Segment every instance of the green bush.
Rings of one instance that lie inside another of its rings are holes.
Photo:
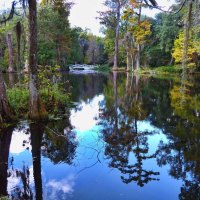
[[[103,64],[105,65],[100,65],[94,68],[94,70],[102,72],[110,72],[111,71],[111,67],[107,64]]]
[[[24,88],[23,88],[13,87],[15,88],[7,89],[7,92],[8,100],[12,109],[18,117],[22,117],[24,114],[28,113],[28,105],[29,97],[29,93],[28,89]]]
[[[4,197],[0,197],[0,200],[9,200],[9,197],[5,196]]]
[[[63,85],[64,83],[60,81],[60,79],[59,66],[57,66],[53,68],[49,67],[48,69],[44,67],[44,70],[40,69],[39,72],[39,88],[42,99],[46,109],[49,114],[55,116],[67,113],[70,101],[70,93],[65,91]],[[21,87],[17,87],[9,88],[7,90],[7,94],[9,103],[17,118],[22,118],[27,117],[27,116],[29,109],[29,99],[28,80],[24,78],[24,82]]]

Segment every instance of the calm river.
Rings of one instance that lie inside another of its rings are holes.
[[[151,78],[129,74],[113,74],[107,75],[92,73],[88,74],[72,74],[66,75],[72,87],[72,95],[73,105],[70,109],[69,119],[57,120],[44,124],[34,124],[23,121],[13,127],[9,128],[0,134],[0,195],[9,195],[9,199],[66,200],[182,200],[200,200],[200,85],[197,78],[181,81],[177,79],[171,79]]]

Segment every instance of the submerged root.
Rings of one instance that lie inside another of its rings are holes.
[[[39,98],[32,100],[34,101],[30,101],[29,114],[29,119],[36,121],[40,120],[44,121],[48,120],[48,114],[44,106],[44,104],[43,104],[40,96],[37,97]]]

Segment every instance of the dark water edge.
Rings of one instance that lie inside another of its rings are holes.
[[[120,200],[126,199],[147,200],[168,200],[183,199],[196,200],[200,199],[200,122],[200,90],[198,77],[188,78],[188,80],[155,78],[142,76],[135,76],[129,73],[114,73],[107,75],[98,73],[82,74],[65,74],[64,79],[70,80],[72,88],[72,100],[75,106],[70,109],[70,115],[69,119],[58,120],[44,124],[39,123],[35,124],[23,121],[12,127],[3,130],[0,134],[0,194],[4,196],[8,195],[10,199],[38,199],[103,200],[115,199]],[[16,82],[17,78],[5,77],[6,82],[11,88]]]

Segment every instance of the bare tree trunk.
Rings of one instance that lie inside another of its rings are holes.
[[[117,22],[116,29],[115,44],[115,48],[114,59],[114,63],[113,70],[117,70],[118,66],[118,61],[119,45],[119,37],[120,23],[119,25],[120,21],[120,1],[118,0],[117,3],[117,12],[116,10],[117,14]]]
[[[61,63],[61,53],[59,40],[58,38],[57,43],[57,65],[61,66],[62,68]]]
[[[140,58],[141,48],[140,44],[137,44],[137,50],[136,63],[136,70],[139,70],[140,66]]]
[[[3,122],[10,121],[14,118],[13,116],[13,112],[12,114],[11,109],[9,105],[7,97],[6,92],[5,84],[4,83],[2,73],[0,69],[0,126]]]
[[[136,63],[136,70],[139,70],[140,66],[140,58],[141,50],[141,46],[138,42],[137,46],[137,50]],[[138,16],[138,24],[140,27],[141,19],[141,14],[142,8],[140,5]],[[143,2],[142,0],[141,4]]]
[[[18,61],[17,66],[17,70],[19,74],[21,70],[21,38],[22,30],[21,23],[19,22],[17,22],[16,29],[17,44],[17,63]]]
[[[9,73],[13,73],[15,71],[14,68],[14,62],[13,47],[12,40],[12,36],[9,32],[7,35],[7,42],[9,57],[9,64],[8,71]]]
[[[8,74],[9,82],[9,87],[12,88],[14,87],[15,83],[15,74],[11,73]]]
[[[132,45],[132,41],[131,34],[128,32],[127,31],[125,39],[126,45],[127,60],[127,66],[126,71],[130,71],[131,70],[132,60],[131,55]]]
[[[29,90],[30,94],[29,111],[29,118],[33,120],[42,120],[47,119],[48,115],[40,97],[38,89],[38,80],[37,61],[37,5],[36,0],[29,0],[29,30],[30,36],[29,41],[30,45],[29,50],[29,74],[30,72],[29,81]]]
[[[183,73],[186,73],[184,72],[187,66],[188,58],[188,48],[190,36],[190,31],[192,16],[192,10],[193,0],[189,0],[189,4],[188,11],[187,15],[184,20],[184,46],[183,50],[182,63]]]
[[[135,79],[135,92],[136,90],[135,101],[137,102],[139,98],[139,80],[140,78],[138,74],[136,74]]]
[[[131,71],[133,72],[134,71],[135,57],[135,53],[133,53],[134,51],[133,52],[134,48],[134,42],[132,37],[131,40],[131,50],[132,48],[131,57]]]
[[[173,56],[172,55],[169,63],[169,65],[172,65],[174,60]]]
[[[23,55],[25,55],[24,58],[25,63],[24,61],[24,67],[23,72],[25,73],[29,73],[29,59],[28,61],[29,56],[28,53],[30,52],[26,51],[30,48],[29,41],[29,36],[30,38],[29,34],[30,36],[29,30],[30,31],[29,29],[24,31],[25,33],[24,40],[24,44]]]
[[[131,54],[131,70],[133,73],[134,69],[134,63],[135,59],[134,61],[134,56],[135,55]]]

